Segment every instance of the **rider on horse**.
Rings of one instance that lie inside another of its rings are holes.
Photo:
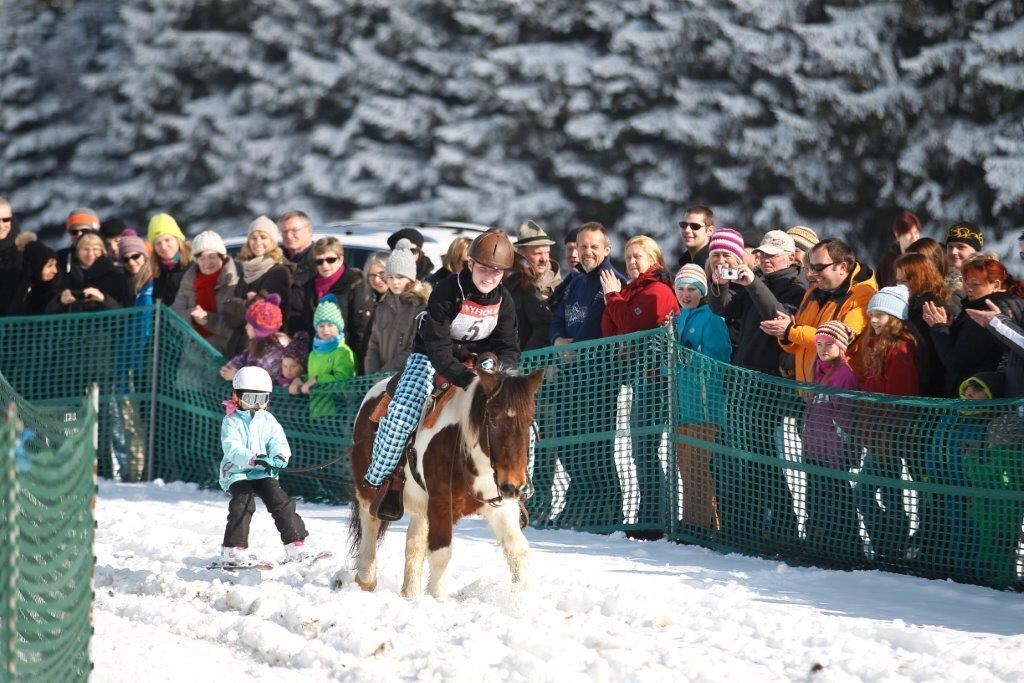
[[[398,464],[409,437],[418,424],[426,401],[433,388],[434,373],[439,373],[451,384],[466,390],[476,376],[463,362],[476,357],[476,367],[493,372],[517,367],[520,354],[515,306],[512,296],[501,283],[504,273],[513,266],[515,255],[511,242],[503,231],[491,230],[476,237],[469,247],[467,268],[442,280],[430,295],[425,312],[421,314],[413,350],[406,363],[386,413],[380,420],[372,448],[372,460],[363,480],[376,489],[386,480]]]

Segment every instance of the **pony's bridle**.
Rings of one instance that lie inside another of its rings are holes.
[[[497,468],[495,464],[493,452],[490,446],[490,428],[495,426],[495,417],[487,410],[487,406],[495,395],[499,394],[504,380],[499,376],[497,389],[486,397],[484,408],[485,420],[477,444],[483,447],[487,455],[492,472],[492,476],[497,495],[488,499],[479,499],[470,492],[470,497],[479,502],[484,503],[493,508],[500,506],[504,500],[497,479]],[[526,493],[520,500],[529,499],[533,493],[532,478],[531,480],[528,470],[526,474],[527,482]],[[537,429],[531,421],[531,430]]]

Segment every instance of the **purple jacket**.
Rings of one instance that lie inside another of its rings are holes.
[[[257,366],[266,370],[279,385],[286,385],[290,382],[281,376],[281,366],[284,352],[284,348],[279,344],[269,344],[267,350],[262,357],[256,357],[247,349],[230,360],[229,364],[237,369],[248,366]]]
[[[837,469],[846,469],[853,464],[847,461],[849,452],[844,437],[850,435],[855,419],[852,402],[847,399],[829,394],[814,394],[806,412],[802,437],[805,461],[815,464],[821,464]],[[819,360],[814,361],[814,383],[838,389],[858,390],[860,386],[852,369],[846,361],[832,368],[823,368]]]

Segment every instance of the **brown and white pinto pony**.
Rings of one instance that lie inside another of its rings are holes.
[[[510,569],[514,588],[525,588],[528,544],[520,528],[519,497],[527,492],[530,432],[535,410],[535,396],[543,377],[543,369],[526,376],[479,373],[466,390],[457,390],[429,429],[421,424],[414,437],[415,458],[409,458],[405,465],[404,507],[411,517],[407,533],[403,596],[412,597],[422,594],[422,569],[429,552],[430,571],[427,592],[438,599],[446,595],[445,572],[450,559],[453,527],[461,518],[478,512],[483,516],[502,547]],[[377,583],[376,552],[388,524],[368,513],[375,492],[362,481],[369,465],[376,424],[369,419],[385,390],[386,378],[369,390],[356,417],[350,464],[356,491],[351,537],[356,563],[354,576],[340,572],[333,579],[336,586],[353,579],[364,590],[373,591]]]

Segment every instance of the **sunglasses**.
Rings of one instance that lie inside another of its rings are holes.
[[[829,263],[819,264],[808,263],[808,267],[814,272],[819,273],[823,271],[830,266],[836,265],[833,261]]]
[[[317,267],[325,264],[333,264],[340,260],[340,258],[335,256],[330,256],[328,257],[320,258],[313,260]]]
[[[13,214],[12,216],[5,216],[7,217],[0,216],[0,223],[8,223],[12,222],[13,218]]]
[[[705,228],[706,226],[700,223],[686,222],[682,221],[678,224],[681,229],[688,229],[694,232],[698,231]]]
[[[269,403],[270,396],[268,393],[258,392],[243,392],[239,398],[240,402],[245,405],[252,406],[266,407]]]
[[[146,257],[140,253],[129,254],[125,259],[127,261],[131,261],[142,260]]]

